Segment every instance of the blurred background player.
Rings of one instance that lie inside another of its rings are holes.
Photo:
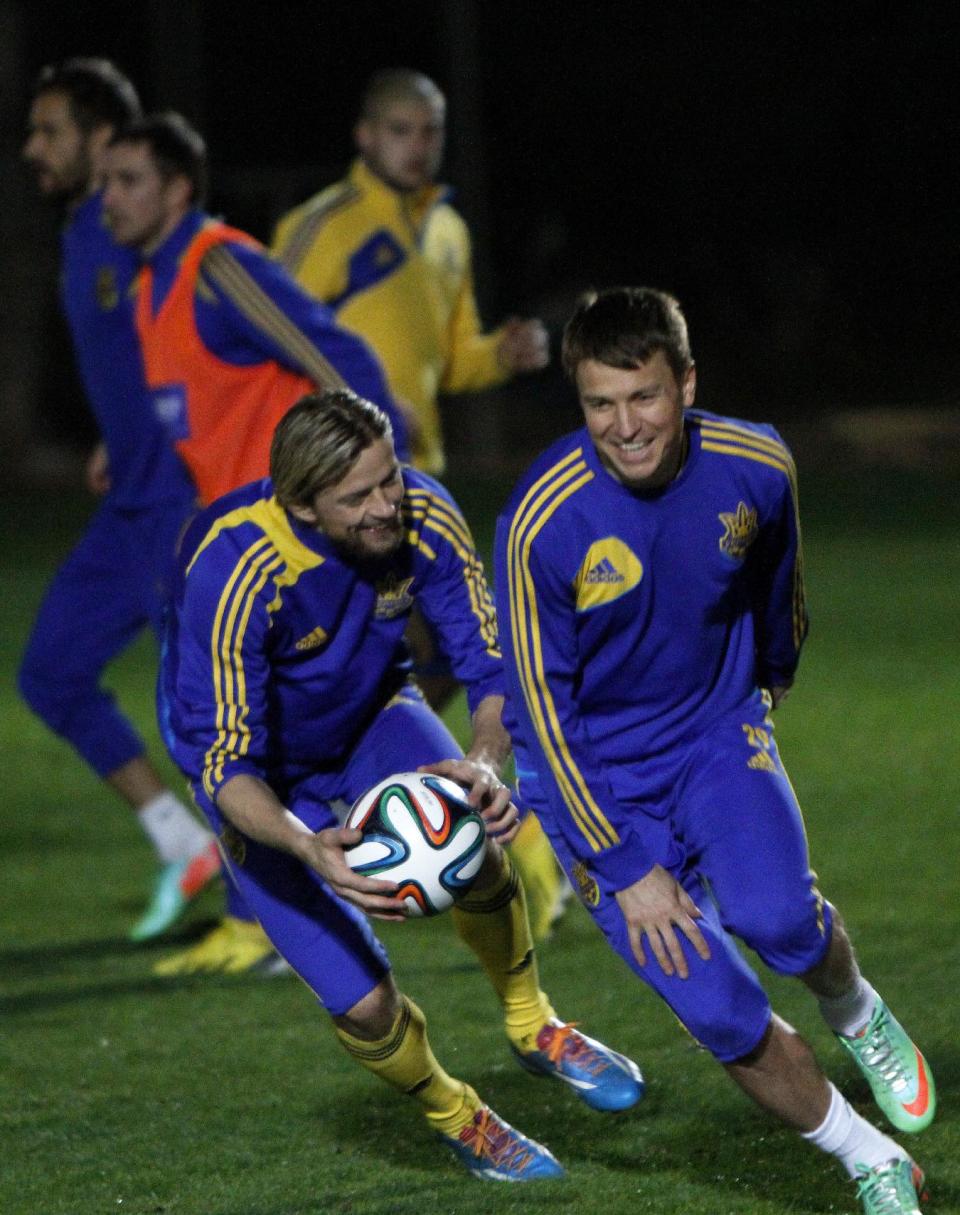
[[[307,291],[333,308],[342,324],[366,338],[379,356],[409,428],[413,465],[438,476],[446,463],[437,395],[493,388],[515,374],[543,369],[549,361],[548,337],[541,320],[512,317],[492,333],[482,333],[474,293],[469,230],[450,202],[451,190],[436,182],[445,143],[446,99],[437,85],[421,72],[391,68],[374,74],[365,91],[354,136],[359,155],[344,178],[280,219],[273,241],[273,251]],[[532,816],[526,818],[512,850],[527,890],[535,939],[546,936],[565,886],[544,836]],[[430,631],[415,613],[408,635],[420,684],[433,708],[442,708],[457,687]]]
[[[219,871],[219,856],[210,834],[162,781],[135,728],[100,683],[105,667],[148,625],[158,629],[177,536],[195,504],[196,490],[147,394],[129,290],[139,265],[135,255],[115,244],[103,222],[99,179],[109,139],[141,113],[133,84],[105,59],[76,58],[44,68],[35,84],[24,154],[43,196],[64,205],[61,293],[81,378],[102,438],[87,462],[86,484],[102,500],[80,541],[54,576],[37,615],[18,676],[23,699],[53,731],[60,735],[134,811],[161,864],[149,903],[129,935],[141,941],[167,930],[195,894]]]
[[[733,939],[738,936],[775,973],[797,977],[817,999],[824,1019],[861,1069],[885,1115],[900,1132],[921,1132],[935,1115],[935,1087],[925,1059],[860,971],[840,915],[815,886],[801,812],[777,751],[771,714],[792,686],[807,628],[795,467],[775,429],[692,409],[697,381],[684,317],[674,297],[648,288],[624,288],[585,297],[567,325],[563,342],[564,366],[577,389],[586,426],[555,442],[521,478],[497,524],[497,597],[508,689],[518,740],[535,757],[536,785],[531,795],[560,857],[613,950],[664,1000],[698,1043],[708,1049],[749,1097],[815,1146],[836,1156],[854,1182],[866,1215],[917,1215],[923,1175],[902,1147],[858,1114],[823,1074],[808,1044],[776,1013]]]
[[[429,1123],[468,1168],[483,1177],[519,1181],[563,1173],[549,1153],[505,1125],[469,1088],[440,1069],[427,1043],[423,1014],[395,985],[385,952],[365,916],[403,919],[395,885],[351,872],[342,849],[359,841],[361,832],[339,828],[331,802],[352,801],[391,773],[423,767],[461,782],[484,815],[490,837],[478,880],[452,911],[459,935],[480,961],[501,1003],[508,1040],[522,1067],[565,1083],[593,1110],[629,1109],[643,1096],[637,1066],[558,1019],[540,985],[521,883],[495,837],[512,835],[517,813],[499,776],[511,746],[501,721],[503,677],[492,602],[469,530],[454,500],[432,477],[398,463],[385,413],[348,391],[329,391],[301,399],[276,428],[269,477],[230,493],[198,517],[185,538],[161,684],[171,748],[222,843],[231,873],[273,942],[331,1015],[339,1041],[357,1062],[418,1102]],[[404,630],[415,601],[441,634],[467,692],[473,734],[466,757],[411,679]]]
[[[154,408],[166,425],[169,441],[189,468],[202,504],[268,472],[270,443],[276,423],[296,399],[317,387],[349,385],[379,403],[393,419],[404,451],[403,421],[396,412],[380,366],[364,340],[340,327],[327,307],[305,293],[252,238],[203,212],[208,171],[204,139],[179,114],[167,113],[133,121],[113,139],[106,153],[104,211],[115,240],[136,254],[142,267],[136,283],[135,319]],[[228,915],[194,947],[156,965],[157,974],[174,974],[182,971],[270,969],[273,948],[228,881]]]

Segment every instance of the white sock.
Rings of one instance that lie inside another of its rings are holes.
[[[166,864],[188,860],[202,851],[213,839],[212,833],[198,822],[192,813],[169,789],[150,800],[137,810],[137,816],[144,831],[152,843],[161,862]]]
[[[821,1013],[828,1026],[836,1033],[846,1036],[852,1037],[866,1027],[873,1013],[879,998],[877,991],[859,974],[857,980],[849,992],[838,998],[818,998]]]
[[[885,1135],[859,1115],[841,1095],[833,1084],[829,1084],[831,1095],[830,1105],[823,1123],[812,1132],[801,1133],[803,1138],[822,1150],[837,1157],[851,1178],[864,1171],[894,1159],[907,1159],[907,1154],[896,1142]]]

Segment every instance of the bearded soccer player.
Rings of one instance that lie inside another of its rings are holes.
[[[510,744],[501,722],[502,674],[493,607],[469,530],[455,502],[433,478],[398,464],[385,413],[349,392],[329,391],[303,398],[281,421],[273,441],[269,477],[219,499],[193,523],[185,539],[162,680],[171,750],[191,782],[195,798],[223,842],[231,875],[276,947],[331,1014],[338,1039],[356,1061],[419,1104],[429,1124],[472,1173],[493,1180],[523,1181],[563,1174],[550,1152],[507,1126],[466,1084],[445,1073],[431,1053],[420,1008],[397,990],[387,958],[365,914],[402,919],[395,886],[350,871],[342,850],[360,841],[360,832],[339,827],[331,803],[355,798],[392,773],[421,767],[461,782],[485,816],[490,837],[479,879],[452,911],[459,934],[481,963],[502,1005],[508,1040],[522,1067],[568,1084],[591,1109],[621,1111],[642,1098],[642,1079],[634,1063],[558,1020],[539,982],[522,887],[496,837],[511,838],[517,814],[499,774]],[[473,735],[466,757],[412,682],[403,632],[415,601],[442,635],[468,693]]]
[[[120,129],[139,118],[139,102],[132,84],[110,61],[79,57],[43,69],[35,86],[23,156],[34,172],[43,197],[64,205],[61,289],[79,372],[102,438],[87,463],[87,486],[102,500],[80,541],[54,576],[36,618],[19,673],[19,687],[28,705],[133,809],[156,854],[159,868],[150,902],[129,933],[134,940],[148,940],[171,926],[191,900],[219,871],[219,856],[210,834],[165,785],[137,730],[99,682],[108,663],[148,625],[158,631],[169,581],[176,538],[195,507],[195,488],[147,391],[129,292],[139,266],[135,255],[115,243],[103,221],[100,182],[107,145]]]
[[[675,298],[657,290],[624,288],[585,298],[566,328],[562,357],[579,395],[585,426],[552,445],[522,477],[499,521],[496,542],[498,612],[516,739],[537,773],[523,793],[532,801],[565,868],[611,947],[664,1001],[750,1098],[820,1149],[836,1156],[854,1181],[866,1215],[917,1215],[923,1175],[901,1146],[858,1114],[823,1074],[810,1048],[776,1012],[734,942],[737,937],[777,974],[797,976],[817,999],[822,1016],[862,1071],[885,1115],[900,1132],[920,1132],[935,1115],[934,1084],[927,1063],[859,968],[840,915],[815,887],[800,810],[776,747],[772,715],[792,684],[807,626],[793,458],[774,428],[693,408],[696,378],[684,317]]]

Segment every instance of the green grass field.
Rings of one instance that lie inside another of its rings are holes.
[[[171,939],[145,949],[129,947],[124,937],[150,882],[151,862],[132,819],[19,704],[12,684],[17,658],[43,585],[81,523],[77,501],[55,495],[2,503],[9,536],[0,556],[0,748],[2,877],[0,884],[3,1044],[0,1102],[0,1213],[11,1215],[457,1215],[657,1212],[661,1215],[821,1215],[858,1210],[839,1167],[758,1114],[607,950],[582,908],[574,906],[541,952],[541,976],[560,1013],[640,1060],[649,1082],[647,1099],[629,1115],[609,1118],[583,1109],[571,1094],[525,1075],[510,1059],[491,994],[445,919],[383,929],[402,984],[427,1012],[437,1054],[511,1121],[550,1145],[570,1170],[567,1181],[534,1187],[481,1185],[435,1148],[412,1107],[380,1087],[341,1053],[308,992],[294,978],[154,980],[151,963],[194,937],[218,914],[218,898],[209,892]],[[843,908],[865,970],[924,1046],[940,1082],[939,1120],[911,1146],[929,1174],[932,1213],[960,1212],[960,1132],[955,1097],[960,1077],[958,969],[958,726],[957,597],[960,563],[949,480],[885,473],[868,476],[845,472],[804,478],[805,535],[812,631],[797,688],[778,717],[778,738],[805,812],[821,888]],[[865,1090],[797,984],[770,979],[773,1003],[809,1037],[828,1070],[860,1110],[878,1119]],[[152,646],[144,640],[112,672],[113,686],[152,739]],[[488,545],[492,502],[465,485],[461,501]]]

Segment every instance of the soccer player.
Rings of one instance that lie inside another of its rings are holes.
[[[750,1097],[845,1166],[869,1215],[917,1215],[922,1175],[905,1150],[858,1115],[823,1074],[804,1040],[776,1014],[733,942],[738,936],[776,973],[798,976],[817,999],[825,1020],[861,1068],[882,1111],[899,1131],[919,1132],[935,1114],[934,1084],[926,1062],[858,967],[839,913],[815,888],[800,811],[777,751],[771,714],[790,688],[807,628],[793,459],[774,428],[693,409],[696,377],[684,318],[676,299],[658,290],[623,288],[585,297],[568,324],[563,340],[563,364],[576,385],[586,426],[551,446],[521,479],[498,523],[496,554],[497,603],[516,737],[538,775],[524,794],[532,801],[571,880],[608,941]]]
[[[155,411],[164,420],[172,443],[188,467],[203,504],[267,472],[270,441],[277,421],[300,396],[316,387],[348,384],[386,408],[402,437],[402,427],[377,360],[363,341],[339,326],[328,308],[307,295],[251,237],[209,217],[202,209],[208,172],[204,139],[179,115],[167,113],[132,122],[111,141],[106,154],[104,208],[114,239],[137,254],[143,265],[136,283],[135,318]],[[196,945],[155,965],[161,975],[198,971],[271,969],[271,946],[228,882],[228,915]]]
[[[479,1177],[524,1181],[563,1173],[548,1151],[509,1128],[468,1086],[444,1073],[427,1044],[423,1014],[395,985],[386,955],[363,913],[396,920],[403,909],[394,885],[352,873],[342,849],[359,841],[361,833],[339,827],[330,802],[353,799],[392,773],[422,766],[462,782],[485,816],[490,837],[478,882],[453,911],[460,936],[479,958],[503,1006],[507,1037],[522,1066],[565,1082],[593,1109],[626,1109],[641,1099],[642,1082],[636,1065],[557,1019],[539,983],[522,888],[497,839],[512,836],[517,812],[498,776],[510,744],[501,722],[502,673],[492,604],[468,528],[453,499],[435,480],[398,463],[385,413],[350,392],[330,390],[303,398],[279,423],[271,450],[270,475],[217,501],[190,526],[181,555],[183,573],[165,654],[162,683],[172,750],[225,848],[231,873],[274,944],[329,1012],[342,1045],[363,1066],[419,1103],[430,1125]],[[474,736],[465,757],[411,681],[403,631],[415,601],[441,634],[468,693]]]
[[[539,319],[510,318],[494,332],[482,334],[474,295],[469,231],[450,201],[450,189],[435,182],[444,148],[446,101],[438,86],[425,75],[404,68],[377,72],[366,88],[354,134],[359,155],[345,179],[318,194],[281,219],[273,239],[273,251],[310,294],[328,303],[345,326],[363,335],[377,352],[410,429],[413,464],[438,476],[445,464],[437,394],[479,390],[502,383],[515,373],[542,369],[550,359],[546,331]]]
[[[159,870],[148,905],[131,930],[131,938],[143,941],[164,931],[221,867],[212,836],[163,782],[136,729],[99,682],[108,663],[148,625],[158,629],[177,536],[195,505],[195,489],[147,393],[129,293],[139,262],[129,251],[116,245],[103,223],[99,182],[106,146],[119,129],[140,116],[139,102],[133,84],[105,59],[75,58],[44,68],[35,85],[24,152],[43,196],[65,206],[66,220],[62,235],[62,299],[85,392],[102,436],[87,464],[86,483],[102,500],[83,536],[54,576],[35,620],[19,672],[19,687],[26,702],[134,811],[158,858]]]
[[[436,181],[445,142],[446,100],[437,85],[421,72],[390,68],[374,75],[366,87],[354,133],[358,155],[346,178],[313,197],[281,219],[274,236],[273,251],[308,292],[329,304],[343,324],[367,339],[379,356],[410,431],[413,465],[440,476],[446,464],[437,394],[479,390],[499,384],[515,374],[539,370],[549,362],[548,336],[541,320],[511,317],[493,332],[482,334],[474,294],[469,230],[450,202],[451,190]],[[513,850],[528,894],[535,939],[546,936],[561,904],[562,884],[546,840],[532,816],[525,819]],[[415,613],[409,638],[416,660],[417,678],[434,708],[442,708],[457,687],[433,637]]]

